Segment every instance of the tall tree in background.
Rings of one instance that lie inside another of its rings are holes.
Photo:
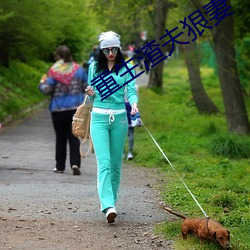
[[[200,57],[199,52],[196,47],[196,41],[195,41],[185,46],[186,58],[186,62],[188,71],[190,86],[192,94],[195,104],[197,108],[200,113],[205,113],[210,114],[219,112],[217,107],[212,101],[207,94],[202,83],[202,81],[200,71]]]
[[[210,32],[212,32],[215,50],[218,68],[218,73],[221,87],[227,123],[228,129],[230,132],[240,134],[250,134],[250,125],[246,108],[242,89],[239,78],[236,61],[236,56],[234,38],[234,23],[233,14],[225,17],[218,25],[214,25]],[[203,4],[201,0],[191,0],[194,4],[203,14],[207,20],[211,20],[211,16],[206,15],[203,6],[207,3]],[[228,6],[231,6],[231,1],[228,0],[224,3]],[[227,13],[231,12],[232,8],[227,11]]]
[[[163,36],[163,34],[165,34],[166,23],[167,15],[169,9],[178,6],[174,3],[170,2],[167,0],[157,0],[156,3],[155,27],[155,34],[154,36],[156,41],[155,44],[163,44],[164,42],[159,40],[159,38]],[[164,88],[163,87],[163,74],[164,60],[163,60],[154,67],[150,69],[150,73],[148,85],[149,88],[156,87],[160,89]],[[165,55],[167,51],[167,46],[163,46],[165,47],[161,47],[161,52]]]
[[[197,40],[192,41],[184,47],[185,55],[185,60],[187,67],[189,79],[190,86],[194,102],[199,112],[209,114],[217,113],[219,111],[217,107],[210,98],[207,93],[203,85],[201,75],[200,68],[200,64],[201,58],[200,51],[197,47]],[[195,11],[193,4],[189,2],[183,1],[179,7],[183,10],[184,16],[187,16]],[[188,35],[188,28],[183,29],[183,34],[185,41],[189,41],[191,39]],[[186,19],[186,21],[190,26],[192,25],[190,21]]]

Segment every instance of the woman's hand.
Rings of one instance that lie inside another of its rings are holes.
[[[47,74],[44,74],[41,79],[40,82],[41,84],[45,83],[45,82],[47,79]]]
[[[138,112],[137,103],[133,103],[131,106],[131,115],[133,116],[134,115]]]
[[[93,87],[89,86],[88,85],[86,89],[85,90],[85,91],[88,96],[90,96],[94,97],[95,96],[95,92]]]

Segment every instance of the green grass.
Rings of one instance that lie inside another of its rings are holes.
[[[218,106],[220,113],[216,115],[201,115],[197,110],[194,104],[189,86],[187,71],[185,66],[180,60],[170,60],[165,68],[164,73],[164,92],[160,94],[142,87],[139,91],[140,100],[139,107],[142,119],[144,123],[172,164],[175,170],[170,166],[150,137],[144,127],[136,128],[135,132],[134,165],[158,168],[162,176],[163,184],[159,184],[156,188],[160,190],[162,200],[173,209],[184,213],[190,217],[202,217],[203,214],[182,183],[180,178],[184,181],[208,215],[213,219],[218,221],[231,231],[231,241],[232,249],[237,250],[250,249],[250,216],[249,209],[250,199],[249,195],[250,149],[250,137],[228,134],[221,92],[218,80],[210,68],[201,68],[203,83],[208,94],[214,103]],[[185,242],[179,237],[181,220],[177,219],[173,222],[164,223],[157,225],[155,231],[169,239],[175,239],[175,248],[179,250],[184,249],[220,249],[215,244],[211,243],[206,244],[201,248],[199,241],[191,237],[191,241]],[[248,109],[250,113],[250,101],[246,100]]]
[[[9,69],[3,68],[5,67],[0,67],[0,122],[3,122],[11,115],[17,118],[20,117],[21,111],[30,108],[39,103],[46,98],[39,92],[38,87],[39,82],[41,77],[48,69],[48,67],[45,63],[36,61],[29,65],[19,62],[12,62]]]

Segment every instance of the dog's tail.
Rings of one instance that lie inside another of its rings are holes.
[[[184,215],[180,214],[176,212],[174,212],[170,209],[164,206],[162,206],[162,208],[172,214],[185,220],[187,217]]]

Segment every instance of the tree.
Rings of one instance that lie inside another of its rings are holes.
[[[186,62],[188,70],[189,79],[191,90],[196,106],[200,113],[205,113],[209,114],[216,113],[218,112],[218,108],[216,106],[211,100],[207,94],[202,83],[200,71],[200,59],[199,54],[196,48],[196,43],[195,41],[185,46],[186,56]]]
[[[216,57],[218,68],[218,72],[222,93],[228,129],[230,132],[240,134],[250,134],[250,124],[249,122],[242,89],[239,78],[238,73],[236,61],[236,56],[234,40],[234,22],[233,15],[229,15],[222,20],[216,27],[215,24],[211,30],[215,49]],[[203,5],[200,0],[191,0],[194,4],[203,14],[208,21],[212,18],[204,13]],[[231,1],[227,0],[225,3],[229,6],[231,5]]]
[[[184,46],[185,56],[185,61],[187,66],[190,86],[194,102],[199,112],[202,113],[212,114],[218,112],[218,108],[212,101],[209,97],[202,83],[201,75],[200,70],[200,51],[197,47],[197,40],[189,43]],[[185,16],[190,14],[195,11],[192,3],[184,1],[179,1],[179,9],[182,9],[182,13]],[[189,42],[190,38],[188,35],[188,27],[183,30],[184,40]],[[191,27],[191,22],[187,20],[186,21]],[[199,40],[202,42],[202,39]],[[182,19],[183,21],[183,16]]]
[[[159,40],[160,37],[165,33],[167,14],[169,9],[177,6],[176,4],[167,0],[157,0],[156,3],[155,27],[155,32],[156,44],[163,44],[164,42]],[[154,67],[150,69],[150,73],[148,85],[149,88],[156,87],[160,89],[164,88],[163,87],[163,73],[164,61],[162,61],[159,63]],[[164,55],[166,54],[167,50],[167,46],[163,46],[161,50]]]

